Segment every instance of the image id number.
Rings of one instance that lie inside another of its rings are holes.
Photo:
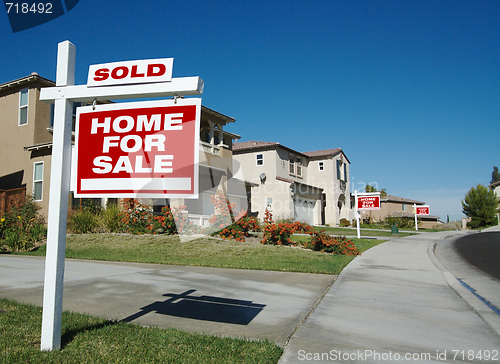
[[[7,13],[14,12],[17,14],[22,13],[26,14],[29,13],[37,13],[41,14],[44,13],[48,14],[52,14],[52,3],[34,3],[30,5],[29,3],[6,3],[7,7]]]

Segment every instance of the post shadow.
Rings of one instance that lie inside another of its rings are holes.
[[[242,325],[248,325],[263,309],[267,305],[254,303],[251,301],[232,299],[210,296],[190,296],[197,290],[188,290],[180,294],[169,293],[162,295],[170,298],[162,302],[158,301],[152,303],[146,306],[142,307],[140,311],[121,320],[121,322],[130,322],[152,312],[165,315],[199,320]]]

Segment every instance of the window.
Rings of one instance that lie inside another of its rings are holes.
[[[289,172],[291,175],[295,175],[295,157],[292,155],[290,155],[289,158]]]
[[[263,165],[263,154],[257,154],[256,157],[256,163],[259,167],[259,165]]]
[[[77,108],[82,106],[82,103],[80,102],[75,102],[73,103],[72,120],[72,131],[75,132],[76,128],[76,124]],[[50,127],[54,128],[54,104],[51,104],[50,113]]]
[[[41,201],[43,196],[43,169],[44,167],[43,162],[36,162],[35,164],[34,162],[33,179],[33,194],[34,200],[39,201]]]
[[[297,157],[296,160],[296,172],[298,177],[301,177],[302,175],[302,161],[300,157]]]
[[[347,165],[344,161],[344,180],[346,183],[348,179],[347,172]]]
[[[24,89],[20,91],[19,104],[19,117],[18,124],[19,126],[26,125],[28,122],[28,89]]]
[[[341,178],[340,161],[339,160],[336,160],[337,178],[338,179],[340,180]]]
[[[322,171],[324,170],[324,162],[319,162],[319,170]]]
[[[402,211],[407,211],[407,205],[406,204],[402,204]]]

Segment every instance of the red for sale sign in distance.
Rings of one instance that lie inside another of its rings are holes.
[[[426,205],[427,206],[417,206],[415,211],[416,215],[430,215],[430,207]]]
[[[376,195],[372,196],[358,196],[357,207],[358,210],[379,210],[380,208],[380,197],[379,195]]]
[[[76,197],[198,198],[199,129],[201,108],[201,99],[190,98],[188,99],[166,100],[111,104],[81,107],[77,109],[77,121],[76,125],[74,191]]]

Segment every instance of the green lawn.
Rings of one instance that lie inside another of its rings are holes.
[[[40,307],[16,303],[10,300],[0,299],[0,363],[9,363],[141,363],[264,363],[274,364],[278,361],[283,350],[271,341],[253,341],[182,332],[178,330],[142,327],[136,325],[116,322],[75,313],[64,312],[62,323],[62,350],[52,352],[40,352],[42,313]]]
[[[233,240],[222,240],[205,237],[181,243],[179,236],[145,235],[140,236],[123,234],[83,234],[67,236],[66,257],[71,258],[111,261],[117,261],[215,267],[313,273],[339,274],[342,270],[354,257],[348,256],[333,255],[327,253],[317,252],[291,247],[264,245],[257,242],[237,242]],[[30,255],[45,255],[45,244],[33,252],[17,254]],[[361,251],[381,242],[376,239],[369,243],[359,242]]]

